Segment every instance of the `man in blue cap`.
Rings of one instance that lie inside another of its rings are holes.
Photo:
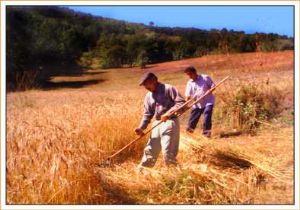
[[[149,72],[142,76],[139,86],[143,86],[149,91],[146,95],[144,101],[144,110],[143,117],[139,126],[135,130],[136,135],[143,135],[143,130],[145,130],[150,122],[152,118],[154,118],[153,127],[161,121],[164,121],[160,125],[153,129],[151,135],[145,148],[143,156],[139,167],[152,167],[154,166],[160,152],[162,151],[164,162],[167,166],[177,163],[176,158],[178,152],[180,132],[179,120],[178,117],[170,114],[171,112],[181,106],[185,101],[176,88],[168,84],[163,84],[159,82],[157,77],[153,73]]]

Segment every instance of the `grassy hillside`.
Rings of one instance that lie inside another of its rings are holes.
[[[7,204],[293,204],[293,156],[293,125],[294,121],[293,92],[294,87],[293,66],[293,51],[271,53],[256,53],[207,56],[178,61],[154,64],[143,70],[136,68],[103,70],[99,69],[88,70],[83,76],[63,76],[50,78],[47,90],[33,90],[7,93]],[[179,158],[180,167],[165,169],[160,159],[155,167],[140,174],[135,173],[135,167],[140,160],[146,137],[116,158],[114,168],[100,168],[97,164],[136,137],[133,131],[141,119],[142,103],[146,90],[137,85],[140,75],[146,70],[155,72],[161,81],[174,85],[183,93],[187,79],[180,69],[181,65],[194,64],[200,73],[210,74],[215,82],[230,74],[230,79],[215,92],[217,100],[213,118],[213,136],[211,140],[201,138],[199,124],[195,136],[184,133],[188,112],[181,119],[181,131]],[[221,133],[240,130],[242,135],[220,138]],[[241,95],[246,101],[247,106],[234,104]],[[272,111],[273,115],[269,116],[267,111]],[[256,100],[258,95],[264,100]]]
[[[149,25],[139,24],[76,12],[65,7],[49,6],[8,6],[6,14],[6,78],[8,91],[18,91],[30,88],[47,87],[48,80],[53,76],[72,75],[79,75],[96,65],[106,69],[110,68],[139,66],[143,68],[150,64],[214,54],[248,52],[265,52],[289,50],[294,50],[293,38],[271,33],[263,33],[247,34],[242,31],[236,31],[224,29],[220,30],[204,30],[193,28],[184,28],[158,27]]]

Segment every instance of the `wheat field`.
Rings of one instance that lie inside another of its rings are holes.
[[[294,204],[294,167],[293,92],[294,88],[293,65],[293,51],[272,53],[253,53],[229,55],[213,55],[179,61],[150,65],[147,70],[155,72],[161,81],[174,85],[183,93],[187,78],[180,70],[181,65],[192,64],[202,73],[210,74],[216,83],[229,74],[231,78],[215,92],[217,100],[213,121],[213,136],[211,140],[203,139],[200,134],[201,121],[198,126],[198,133],[187,135],[184,130],[189,113],[184,114],[181,120],[181,131],[180,148],[178,157],[179,167],[164,168],[160,159],[153,169],[146,170],[141,174],[137,173],[135,168],[139,161],[147,138],[143,139],[115,158],[113,167],[102,168],[97,164],[135,138],[134,129],[140,122],[145,90],[137,85],[143,70],[135,69],[89,70],[89,74],[76,77],[57,77],[52,79],[54,83],[99,79],[100,83],[78,88],[60,88],[49,90],[38,89],[7,93],[6,186],[8,204]],[[279,100],[277,115],[267,120],[259,120],[259,112],[242,121],[241,114],[248,114],[238,112],[230,106],[242,87],[256,87],[259,92],[270,98],[264,105],[271,110],[272,100]],[[221,138],[220,133],[239,129],[243,131],[241,135]],[[251,120],[255,120],[255,132],[248,132],[245,127]]]

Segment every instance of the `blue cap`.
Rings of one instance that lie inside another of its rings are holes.
[[[156,75],[151,72],[148,72],[144,74],[141,78],[139,83],[140,87],[142,84],[143,86],[145,82],[150,79],[155,79],[153,78],[157,79]]]

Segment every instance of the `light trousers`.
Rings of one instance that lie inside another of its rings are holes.
[[[180,131],[179,118],[173,118],[175,119],[170,119],[165,122],[162,122],[160,125],[153,129],[151,135],[145,148],[143,156],[141,161],[141,165],[145,167],[153,167],[155,164],[159,154],[161,150],[163,157],[165,165],[176,164],[177,162],[176,158],[178,151],[179,145]],[[154,126],[161,121],[154,121],[152,126]]]

